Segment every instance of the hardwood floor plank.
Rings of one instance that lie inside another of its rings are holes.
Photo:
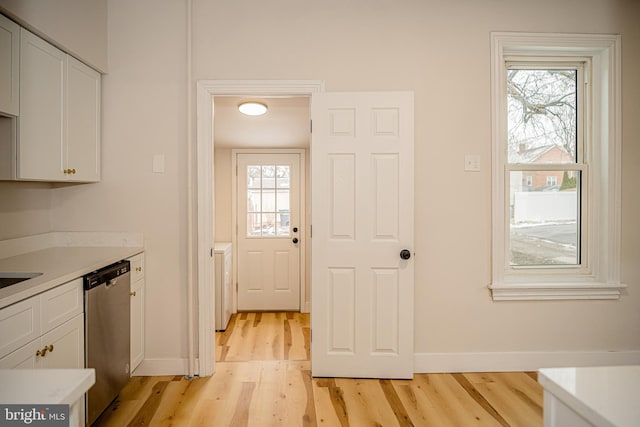
[[[431,425],[425,415],[425,411],[431,406],[424,395],[420,394],[417,395],[413,386],[404,382],[398,384],[395,386],[398,393],[398,396],[402,402],[414,426],[426,426]]]
[[[375,379],[341,379],[336,379],[336,384],[343,390],[347,411],[352,425],[366,425],[397,426],[399,425],[393,410],[384,393],[379,380]]]
[[[289,360],[290,352],[293,345],[291,326],[290,321],[287,317],[283,324],[284,332],[284,340],[283,344],[284,348],[283,353],[283,360]]]
[[[149,424],[160,425],[158,426],[184,425],[188,424],[189,409],[184,407],[190,402],[197,403],[196,399],[188,400],[184,399],[186,390],[192,386],[195,382],[186,380],[180,381],[173,381],[167,384],[159,403],[158,407],[153,416],[150,420]]]
[[[163,392],[170,382],[168,381],[159,381],[153,386],[151,394],[149,397],[144,403],[142,407],[137,413],[131,422],[128,423],[128,427],[146,426],[150,424],[160,404],[160,402],[163,396]]]
[[[242,385],[242,391],[236,405],[234,414],[232,419],[229,425],[231,427],[245,427],[248,425],[249,415],[249,409],[255,387],[255,383],[251,382],[244,382]]]
[[[432,405],[430,410],[434,413],[427,412],[430,425],[446,426],[450,425],[455,426],[501,426],[498,422],[472,399],[468,395],[464,389],[459,385],[451,375],[447,374],[422,374],[414,376],[414,381],[420,385],[420,391],[425,394]]]
[[[397,393],[391,381],[392,380],[380,380],[380,384],[384,394],[388,402],[395,415],[399,425],[402,427],[408,427],[413,426],[411,419]]]
[[[451,374],[456,380],[467,392],[471,398],[472,398],[503,427],[509,427],[509,424],[507,422],[484,397],[471,383],[462,373]]]
[[[476,387],[491,404],[504,418],[510,425],[525,426],[538,426],[542,424],[542,394],[541,389],[529,376],[519,373],[487,373],[483,375],[493,380],[485,383],[476,384]],[[530,388],[533,384],[539,389]]]
[[[329,379],[320,379],[316,381],[317,386],[326,388],[328,393],[333,413],[340,426],[345,427],[350,427],[349,418],[343,392],[341,388],[336,385],[336,380],[331,378]],[[320,418],[324,420],[325,416]],[[328,424],[331,425],[338,425],[336,424]],[[328,415],[330,413],[324,412]]]
[[[311,375],[311,371],[307,369],[308,370],[301,370],[301,373],[305,387],[307,399],[304,412],[303,419],[303,426],[317,426],[316,412],[314,400],[313,389],[313,384]]]

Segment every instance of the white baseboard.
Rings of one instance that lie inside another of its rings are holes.
[[[153,376],[176,375],[188,375],[188,359],[184,358],[185,359],[144,359],[132,373],[132,376]]]
[[[594,351],[592,352],[494,352],[472,353],[415,353],[414,358],[414,373],[421,373],[482,372],[533,371],[543,368],[558,367],[601,366],[624,365],[640,365],[640,351]]]

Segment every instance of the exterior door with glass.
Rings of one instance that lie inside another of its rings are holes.
[[[300,225],[300,155],[296,153],[237,153],[237,223],[238,261],[237,265],[238,279],[238,311],[258,310],[277,310],[298,311],[300,307],[300,240],[302,235]]]

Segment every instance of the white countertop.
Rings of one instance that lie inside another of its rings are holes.
[[[105,266],[140,253],[145,249],[141,247],[74,247],[51,247],[6,258],[0,259],[0,272],[39,272],[43,275],[0,289],[0,308],[4,307],[75,279]]]
[[[85,392],[95,383],[95,369],[22,369],[20,370],[0,370],[0,384],[11,384],[11,387],[0,387],[0,403],[5,404],[72,404],[82,397]]]
[[[640,426],[640,366],[617,366],[611,367],[552,368],[539,370],[539,383],[548,391],[574,411],[596,426],[609,426],[613,427]]]

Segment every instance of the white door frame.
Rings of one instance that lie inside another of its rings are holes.
[[[299,172],[300,176],[299,191],[299,223],[298,227],[300,231],[299,262],[300,286],[299,296],[300,312],[308,312],[309,308],[306,304],[306,241],[308,237],[305,232],[306,230],[306,178],[305,149],[232,149],[232,220],[233,270],[234,283],[233,312],[237,312],[237,305],[238,291],[236,286],[238,275],[238,251],[237,232],[238,228],[237,215],[237,200],[238,190],[237,186],[238,176],[233,171],[237,169],[237,158],[238,154],[299,154]]]
[[[196,118],[196,171],[188,170],[189,174],[196,177],[196,188],[190,188],[191,194],[196,201],[195,218],[196,227],[192,227],[191,238],[196,244],[197,282],[197,292],[194,305],[197,309],[198,320],[197,337],[197,354],[198,360],[196,372],[200,377],[212,375],[215,371],[215,347],[214,276],[213,249],[215,240],[214,235],[214,202],[213,159],[214,152],[213,129],[213,118],[214,112],[213,97],[217,95],[256,96],[310,96],[314,93],[324,91],[324,82],[319,80],[198,80],[196,90],[197,113]],[[187,286],[194,286],[191,282]],[[196,313],[188,313],[192,316]]]

